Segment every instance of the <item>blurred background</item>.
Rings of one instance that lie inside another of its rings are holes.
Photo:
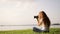
[[[50,18],[51,21],[51,24],[60,24],[60,16],[59,15],[60,15],[60,0],[0,0],[0,30],[10,30],[10,29],[23,29],[23,28],[32,28],[34,24],[37,24],[37,20],[36,19],[34,19],[34,16],[38,15],[38,14],[41,10],[45,11],[45,12],[47,15]],[[30,25],[28,26],[28,25]],[[31,25],[32,25],[32,26]],[[24,27],[23,27],[24,26]],[[30,26],[30,27],[29,26]],[[55,26],[54,26],[55,27]]]

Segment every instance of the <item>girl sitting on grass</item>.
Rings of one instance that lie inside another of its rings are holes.
[[[48,17],[44,11],[40,11],[37,19],[38,23],[37,24],[38,26],[37,27],[33,27],[33,31],[38,32],[49,32],[50,25],[50,21]]]

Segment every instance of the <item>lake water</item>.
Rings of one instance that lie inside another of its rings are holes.
[[[17,25],[19,26],[15,25],[17,26],[0,26],[0,31],[9,30],[20,30],[27,29],[31,29],[35,26],[21,26]],[[60,28],[60,25],[51,25],[51,28]]]

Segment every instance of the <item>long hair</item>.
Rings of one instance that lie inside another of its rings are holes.
[[[39,12],[43,14],[43,20],[44,24],[48,27],[50,27],[50,20],[44,11]]]

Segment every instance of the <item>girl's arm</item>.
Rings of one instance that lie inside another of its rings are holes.
[[[38,20],[38,25],[39,27],[42,23],[42,21],[41,23],[39,17]]]

